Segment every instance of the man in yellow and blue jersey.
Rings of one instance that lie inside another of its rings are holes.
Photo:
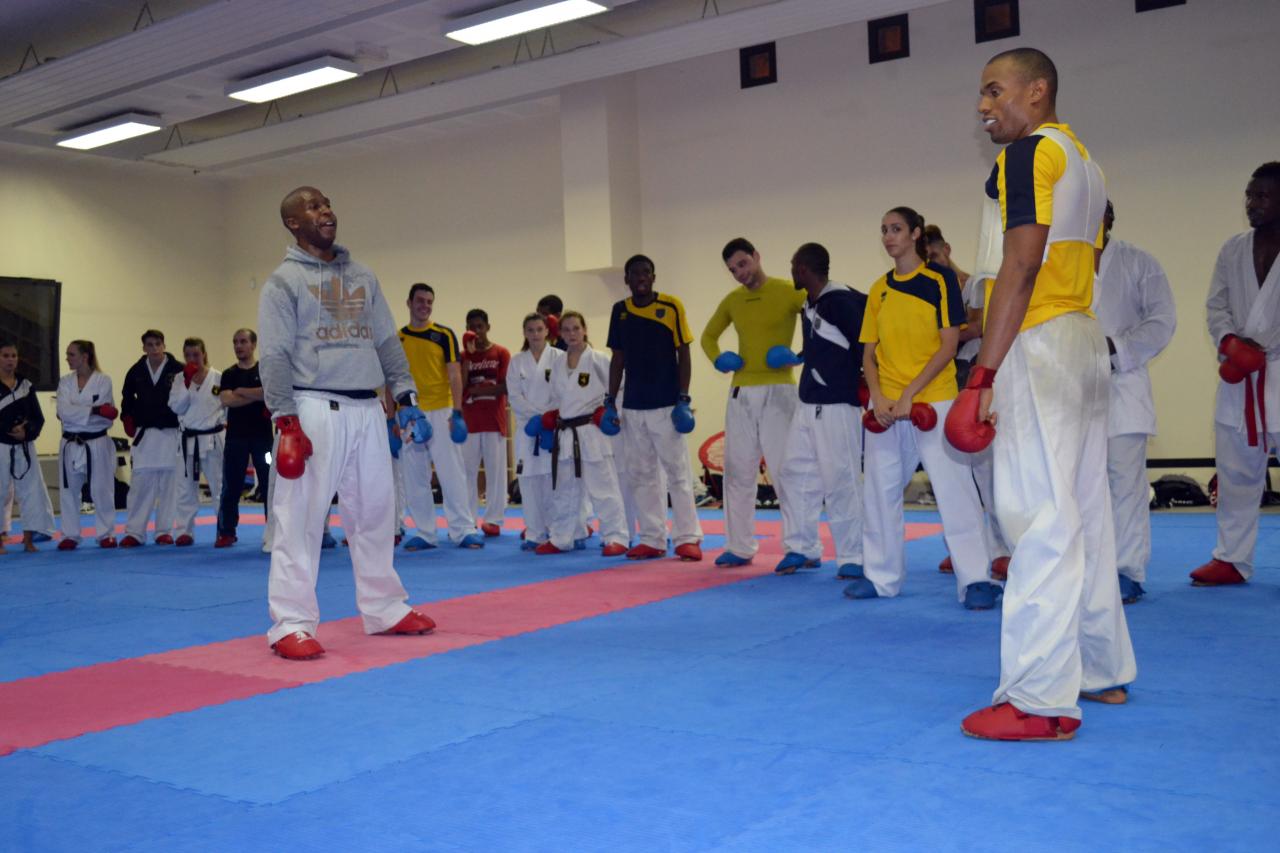
[[[419,394],[419,405],[431,426],[431,437],[424,443],[405,441],[399,459],[409,512],[418,531],[405,544],[406,550],[422,550],[436,547],[435,503],[431,487],[431,471],[434,466],[441,489],[450,542],[460,547],[483,548],[483,537],[477,529],[470,503],[461,446],[466,440],[467,432],[462,412],[462,382],[458,341],[452,329],[431,321],[435,296],[434,288],[424,282],[411,285],[407,302],[412,320],[398,332]]]
[[[1057,71],[1049,57],[1034,48],[1020,48],[995,55],[982,72],[978,110],[985,129],[1002,149],[987,185],[988,195],[999,200],[1004,256],[986,301],[983,341],[966,386],[947,417],[946,435],[958,448],[974,451],[993,440],[996,512],[1013,548],[1002,612],[1000,683],[991,705],[966,717],[961,728],[970,736],[1004,740],[1060,740],[1072,738],[1080,725],[1079,698],[1120,704],[1137,671],[1116,580],[1115,546],[1106,472],[1109,363],[1104,333],[1090,311],[1094,278],[1094,249],[1099,241],[1107,196],[1102,172],[1068,125],[1059,122],[1056,113]]]

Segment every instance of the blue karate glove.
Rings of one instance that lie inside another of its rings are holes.
[[[398,431],[395,418],[387,418],[387,428],[391,454],[394,459],[398,459],[403,445],[403,443]]]
[[[526,424],[523,429],[526,436],[533,438],[538,438],[542,430],[541,419],[541,415],[533,415]]]
[[[604,400],[604,412],[598,424],[600,431],[605,435],[610,437],[618,435],[621,429],[619,414],[616,407],[616,399],[612,396],[606,396]]]
[[[687,395],[681,395],[671,414],[672,423],[676,431],[681,434],[688,434],[694,430],[696,422],[690,404],[692,399]]]
[[[542,450],[549,451],[553,450],[555,439],[555,430],[543,429],[540,428],[539,435],[539,445]]]
[[[452,441],[456,444],[461,444],[465,442],[467,438],[468,432],[461,409],[454,409],[449,418],[450,436]]]
[[[729,351],[724,351],[713,362],[714,367],[719,371],[725,373],[735,372],[744,368],[744,362],[741,356],[735,352]]]
[[[408,436],[414,443],[422,444],[430,440],[432,433],[432,428],[424,412],[418,408],[416,395],[412,392],[406,392],[396,399],[400,406],[397,413],[397,419],[402,435],[408,430]]]
[[[798,365],[803,363],[803,357],[795,353],[788,347],[781,345],[777,345],[770,348],[766,354],[766,363],[769,368],[775,369]]]

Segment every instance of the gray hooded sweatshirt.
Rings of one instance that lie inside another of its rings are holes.
[[[266,281],[260,297],[258,328],[261,344],[260,370],[266,406],[276,416],[297,414],[294,391],[309,390],[332,393],[377,391],[389,384],[395,397],[416,389],[388,306],[373,271],[351,259],[346,249],[334,244],[335,260],[327,263],[292,245],[284,261]]]

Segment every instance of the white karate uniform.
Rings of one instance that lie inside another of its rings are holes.
[[[1230,238],[1223,246],[1217,259],[1207,302],[1208,329],[1216,346],[1228,333],[1249,338],[1261,345],[1267,354],[1264,379],[1256,372],[1235,385],[1219,380],[1215,409],[1215,447],[1218,477],[1217,542],[1212,557],[1232,563],[1246,580],[1253,575],[1260,499],[1265,480],[1268,456],[1275,454],[1280,434],[1280,261],[1274,262],[1260,288],[1253,259],[1254,230]],[[1250,445],[1246,403],[1248,390],[1252,390],[1254,443]]]
[[[1118,572],[1139,583],[1144,582],[1151,549],[1149,499],[1146,459],[1147,438],[1156,434],[1155,408],[1147,364],[1169,344],[1176,327],[1175,303],[1169,282],[1159,263],[1151,255],[1126,242],[1112,239],[1103,250],[1094,286],[1092,310],[1117,351],[1110,357],[1111,373],[1108,425],[1108,476],[1114,519]]]
[[[75,372],[61,376],[56,396],[56,411],[64,435],[60,445],[60,508],[62,537],[79,542],[82,528],[81,501],[83,487],[87,478],[94,507],[97,540],[113,534],[115,521],[115,474],[116,460],[114,442],[106,432],[111,426],[111,419],[91,413],[92,407],[114,403],[112,380],[105,374],[95,371],[81,389]],[[67,440],[67,435],[92,433],[104,432],[97,438]]]
[[[903,492],[918,464],[923,464],[936,498],[946,545],[953,560],[958,600],[963,601],[967,585],[987,581],[990,558],[986,545],[982,507],[966,455],[956,449],[945,439],[943,425],[953,400],[931,403],[938,416],[938,426],[927,432],[920,431],[908,420],[895,421],[885,433],[865,433],[864,536],[864,576],[874,584],[880,597],[896,597],[906,576]]]
[[[209,368],[203,382],[198,384],[193,380],[190,386],[175,378],[170,392],[169,407],[178,417],[183,432],[180,437],[181,450],[177,458],[178,467],[175,476],[176,506],[173,535],[194,535],[194,520],[199,508],[199,475],[203,473],[213,496],[220,496],[221,492],[226,413],[217,394],[221,384],[221,372]],[[215,434],[187,435],[186,431],[203,431],[216,428]]]
[[[337,491],[355,575],[356,596],[365,632],[371,634],[389,630],[408,614],[407,594],[392,564],[391,544],[395,534],[393,477],[383,409],[378,399],[359,400],[313,391],[294,391],[298,419],[314,450],[298,479],[275,478],[270,488],[271,518],[276,528],[269,585],[270,612],[273,624],[267,635],[271,644],[298,630],[315,635],[319,621],[319,607],[315,588],[324,522],[329,516],[332,497]]]
[[[23,531],[51,533],[55,530],[51,509],[51,505],[40,466],[34,441],[29,440],[18,444],[0,444],[0,495],[7,495],[12,490],[20,510]],[[14,404],[35,392],[29,380],[19,379],[12,393],[0,397],[0,408]]]
[[[554,408],[551,379],[554,369],[564,360],[565,352],[548,344],[536,361],[529,350],[524,350],[513,356],[509,365],[507,379],[508,398],[514,415],[514,438],[517,476],[519,483],[527,540],[539,544],[549,540],[550,533],[550,512],[552,507],[551,452],[537,447],[538,438],[526,436],[523,429],[530,419]]]
[[[797,386],[786,384],[736,386],[731,389],[726,408],[725,422],[723,487],[726,524],[726,550],[741,558],[752,558],[758,550],[755,534],[754,521],[760,460],[763,456],[780,504],[784,537],[803,523],[791,501],[787,500],[785,478],[777,475],[783,468],[787,449],[787,438],[798,402]]]
[[[447,406],[424,412],[432,428],[432,439],[420,445],[404,434],[400,460],[408,510],[416,529],[413,534],[433,543],[437,540],[436,509],[431,483],[432,465],[441,488],[444,513],[448,524],[448,540],[457,546],[466,536],[478,533],[464,462],[462,446],[453,442],[450,436],[449,419],[453,410]]]
[[[132,473],[128,498],[125,533],[144,543],[147,537],[147,523],[154,509],[156,536],[167,533],[172,527],[175,510],[176,478],[180,440],[180,429],[174,428],[139,427],[143,437],[131,447],[131,463]],[[160,381],[166,362],[162,362],[160,368],[153,370],[147,365],[152,383]]]
[[[581,535],[581,498],[585,489],[600,521],[602,544],[628,544],[625,514],[612,459],[611,442],[618,439],[605,436],[593,423],[576,427],[577,443],[580,451],[581,477],[576,475],[574,457],[575,429],[565,427],[558,432],[559,456],[553,494],[551,520],[551,542],[561,550],[572,550],[574,540]],[[564,420],[591,414],[602,405],[609,381],[609,357],[588,347],[580,355],[577,365],[570,367],[568,354],[552,370],[552,392],[553,406]]]
[[[465,471],[467,480],[469,505],[475,515],[480,512],[479,505],[478,476],[482,461],[486,477],[486,490],[483,522],[501,527],[504,521],[507,502],[507,439],[501,432],[470,432],[462,448]]]
[[[802,554],[811,560],[821,560],[823,551],[818,529],[820,516],[825,505],[829,530],[836,550],[836,566],[864,563],[863,534],[863,488],[861,480],[863,445],[862,408],[838,403],[814,404],[800,402],[793,417],[782,475],[787,483],[787,494],[800,521],[786,533],[783,545],[788,552]]]
[[[628,477],[636,528],[628,527],[628,532],[638,528],[639,544],[665,551],[667,546],[667,507],[669,494],[673,515],[671,539],[674,546],[701,542],[702,532],[693,497],[692,476],[686,437],[676,431],[672,419],[673,406],[653,409],[620,409],[621,433],[618,437],[628,460]]]

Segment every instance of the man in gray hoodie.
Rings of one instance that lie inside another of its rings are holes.
[[[416,389],[389,310],[374,274],[335,243],[337,220],[325,195],[314,187],[300,187],[287,195],[281,205],[281,219],[296,241],[262,289],[258,326],[262,345],[260,369],[266,404],[280,433],[273,462],[278,478],[271,497],[276,527],[271,557],[269,607],[273,623],[267,639],[278,656],[297,660],[314,659],[325,652],[315,637],[320,619],[315,590],[322,533],[333,493],[338,493],[354,571],[357,601],[366,634],[424,634],[434,629],[434,621],[406,605],[407,594],[392,564],[395,530],[395,501],[389,442],[379,391],[387,385],[401,406],[398,414],[404,434],[421,443],[429,437],[429,424],[417,406]]]

